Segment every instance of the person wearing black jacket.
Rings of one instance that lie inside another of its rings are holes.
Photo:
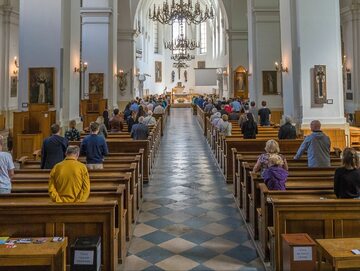
[[[246,121],[242,124],[241,129],[243,134],[243,138],[246,139],[256,139],[256,135],[258,132],[257,124],[254,120],[252,113],[247,113],[247,121]]]
[[[337,168],[335,172],[334,179],[334,191],[338,199],[339,198],[351,198],[360,199],[360,179],[359,158],[357,153],[355,149],[351,148],[345,148],[343,152],[343,156],[342,160],[343,164],[343,167]]]
[[[280,128],[278,134],[278,138],[281,139],[296,139],[296,130],[295,126],[293,126],[291,122],[292,122],[291,118],[289,116],[285,116],[284,118],[285,122]]]
[[[41,169],[51,169],[55,166],[54,165],[64,160],[65,156],[65,153],[68,146],[68,140],[60,135],[60,126],[57,124],[53,124],[51,127],[51,131],[52,135],[44,140],[43,143],[41,153]]]

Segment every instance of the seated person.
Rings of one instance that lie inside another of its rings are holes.
[[[264,153],[259,156],[257,161],[253,169],[253,172],[258,172],[260,171],[262,175],[264,171],[264,170],[268,168],[269,166],[269,160],[270,156],[276,154],[281,157],[283,161],[282,166],[285,170],[288,170],[288,165],[286,159],[286,158],[279,154],[280,150],[278,142],[274,140],[268,140],[266,143],[265,149],[265,153]]]
[[[233,107],[232,111],[229,116],[229,120],[239,120],[239,118],[240,114],[234,110],[236,109],[234,108]]]
[[[285,185],[288,175],[288,171],[284,169],[284,161],[282,157],[280,155],[276,154],[272,154],[269,156],[268,163],[268,168],[264,170],[263,174],[264,182],[267,186],[269,190],[286,190],[286,186]]]
[[[147,113],[147,115],[144,119],[144,124],[148,126],[151,126],[156,124],[156,120],[153,116],[153,112],[149,110]]]
[[[149,130],[147,126],[143,123],[144,121],[144,117],[140,117],[138,121],[139,123],[133,125],[132,128],[131,133],[131,137],[135,140],[147,140],[147,139],[149,135]]]
[[[242,124],[241,129],[243,136],[244,139],[256,139],[256,135],[258,132],[257,124],[254,120],[253,116],[251,113],[247,113],[246,116],[247,120]]]
[[[165,110],[163,106],[161,105],[163,104],[157,104],[154,109],[153,113],[156,114],[164,114],[165,112]]]
[[[55,165],[51,172],[50,171],[49,187],[48,191],[52,201],[59,203],[80,202],[86,201],[89,196],[90,190],[90,181],[88,171],[85,165],[77,160],[79,156],[80,150],[78,146],[69,146],[66,151],[66,156],[65,160]]]
[[[103,164],[104,156],[108,155],[108,147],[104,137],[98,135],[99,131],[99,124],[95,122],[91,122],[90,127],[90,135],[86,136],[81,143],[80,150],[81,150],[80,154],[86,156],[86,163],[87,167],[91,170],[96,169],[103,169]]]
[[[351,148],[345,148],[343,152],[343,157],[342,159],[343,167],[336,169],[334,177],[334,191],[338,199],[339,198],[355,198],[360,199],[360,179],[359,158],[357,153],[355,149]]]
[[[121,132],[123,129],[123,123],[124,121],[123,117],[119,114],[119,109],[114,109],[114,113],[113,117],[109,120],[109,124],[110,126],[111,132]]]
[[[13,159],[10,153],[6,152],[3,151],[3,136],[0,135],[0,194],[7,194],[11,193],[11,181],[14,176],[14,171],[15,165],[14,167]]]
[[[80,141],[80,133],[76,128],[76,122],[75,120],[71,120],[69,123],[69,127],[70,129],[66,131],[65,136],[65,138],[69,141]]]
[[[100,136],[104,136],[102,137],[107,138],[108,134],[108,132],[105,124],[104,123],[104,117],[102,116],[98,116],[98,119],[97,117],[96,121],[99,125],[99,131],[98,135]]]
[[[231,136],[232,130],[232,124],[227,120],[229,119],[228,115],[223,115],[222,118],[223,122],[220,124],[220,128],[219,129],[221,134],[227,136]]]

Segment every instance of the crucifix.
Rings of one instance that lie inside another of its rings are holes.
[[[175,62],[177,63],[173,63],[173,67],[176,68],[177,68],[178,72],[178,78],[180,81],[181,77],[181,69],[185,69],[189,67],[186,63],[182,62]]]

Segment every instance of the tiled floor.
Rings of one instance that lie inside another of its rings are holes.
[[[235,270],[252,271],[264,269],[249,238],[243,221],[237,210],[229,187],[224,183],[224,179],[213,158],[194,116],[192,116],[191,109],[178,109],[172,110],[161,145],[154,171],[149,184],[144,187],[144,201],[125,264],[125,270]]]

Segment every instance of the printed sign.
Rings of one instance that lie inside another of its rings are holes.
[[[89,251],[75,250],[74,257],[74,264],[77,265],[93,265],[94,257],[94,251]]]
[[[312,247],[294,247],[294,261],[312,261]]]

